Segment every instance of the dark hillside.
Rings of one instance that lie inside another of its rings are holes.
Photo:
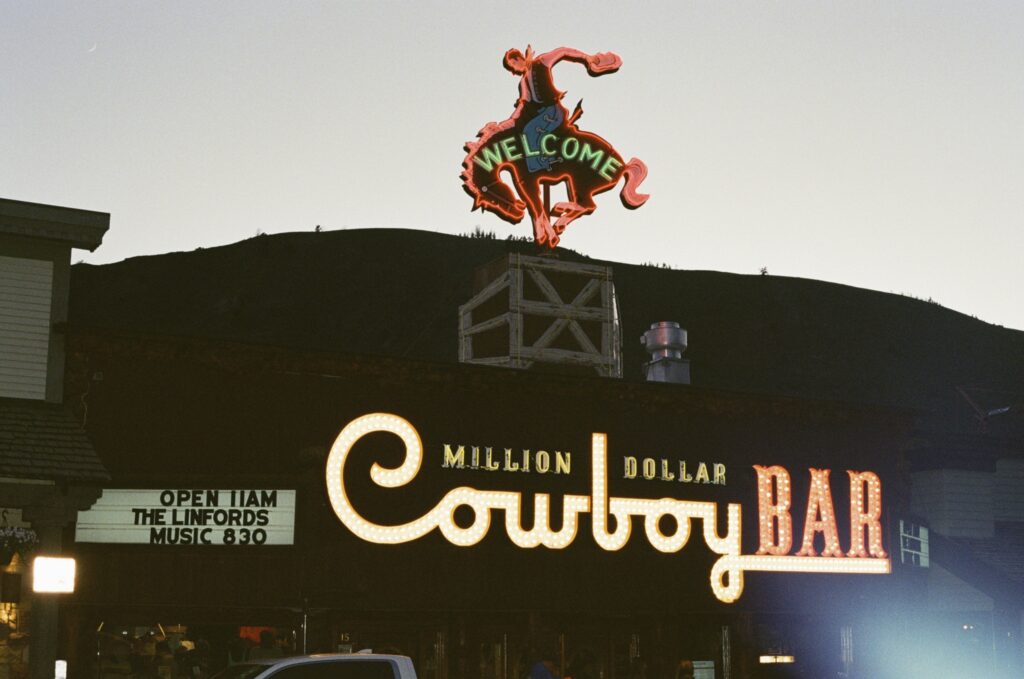
[[[457,306],[470,298],[473,269],[512,250],[535,254],[533,244],[449,236],[421,231],[390,229],[268,235],[217,248],[136,258],[105,266],[75,265],[72,274],[70,323],[147,333],[205,337],[318,350],[392,355],[431,361],[457,361]],[[1024,332],[994,326],[933,304],[906,297],[811,280],[613,264],[622,320],[626,379],[640,379],[644,357],[638,338],[652,321],[675,320],[688,329],[694,385],[906,406],[938,411],[946,423],[970,425],[970,412],[954,388],[967,385],[990,389],[994,403],[1021,398],[1024,382]],[[560,250],[561,257],[578,260],[577,254]]]

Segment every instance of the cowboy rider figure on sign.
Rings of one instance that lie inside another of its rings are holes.
[[[616,72],[622,64],[620,57],[610,52],[591,54],[563,47],[536,56],[528,46],[525,54],[516,49],[509,49],[504,58],[505,69],[520,77],[518,98],[512,116],[499,123],[489,123],[480,130],[475,141],[467,142],[462,175],[463,187],[474,199],[474,207],[490,211],[512,223],[519,223],[527,213],[532,219],[536,244],[555,248],[565,228],[573,221],[596,210],[593,195],[612,189],[624,177],[625,183],[620,195],[624,207],[635,209],[644,204],[649,196],[636,191],[648,172],[646,165],[635,157],[626,163],[609,143],[597,135],[580,130],[575,124],[583,112],[580,103],[570,115],[562,103],[563,93],[554,86],[552,68],[562,60],[584,64],[591,77]],[[562,182],[566,184],[567,200],[548,207],[543,194],[544,188]],[[511,186],[504,181],[503,171],[511,178]]]

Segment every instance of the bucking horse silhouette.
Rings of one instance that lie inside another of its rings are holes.
[[[511,117],[499,123],[490,122],[478,132],[476,141],[467,142],[462,175],[463,187],[474,199],[474,208],[491,211],[510,223],[519,223],[527,212],[532,219],[536,244],[555,248],[566,227],[574,220],[595,211],[594,196],[613,188],[623,176],[626,180],[620,195],[623,205],[632,210],[646,203],[648,195],[636,192],[647,173],[647,166],[635,157],[626,163],[610,144],[599,136],[579,129],[575,124],[582,113],[581,102],[570,115],[561,100],[564,94],[554,86],[552,67],[563,60],[584,64],[591,77],[616,72],[622,64],[619,56],[609,52],[590,55],[575,49],[562,47],[536,56],[529,46],[524,54],[514,48],[504,55],[504,68],[520,77],[519,96]],[[548,207],[543,188],[565,181],[567,200]],[[512,186],[503,180],[508,175]]]

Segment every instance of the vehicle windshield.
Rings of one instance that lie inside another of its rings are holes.
[[[214,675],[210,679],[251,679],[268,668],[267,664],[257,664],[244,663],[229,666],[220,672]]]

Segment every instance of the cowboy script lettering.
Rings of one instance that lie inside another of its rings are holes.
[[[625,208],[634,209],[644,204],[649,197],[637,190],[647,173],[646,165],[635,157],[626,162],[609,143],[597,135],[579,129],[576,124],[584,110],[579,102],[571,114],[562,103],[564,93],[555,88],[552,70],[561,61],[583,64],[590,75],[595,77],[616,72],[623,63],[618,55],[611,53],[588,54],[575,49],[563,47],[538,55],[528,47],[525,53],[512,48],[504,56],[504,67],[519,78],[519,94],[513,114],[505,121],[488,123],[478,132],[476,141],[467,142],[462,174],[463,188],[474,200],[474,209],[487,210],[516,225],[528,214],[532,221],[535,243],[553,248],[559,243],[561,235],[571,222],[596,210],[594,196],[611,189],[626,178],[620,197]],[[564,183],[567,200],[549,206],[546,191],[550,186]]]
[[[534,494],[534,527],[525,530],[522,524],[522,493],[486,490],[463,486],[448,491],[433,509],[409,523],[389,526],[376,524],[363,517],[349,499],[344,480],[345,464],[354,445],[370,433],[385,432],[398,436],[405,446],[405,458],[397,468],[385,468],[374,462],[370,470],[371,481],[384,488],[399,488],[416,478],[423,460],[423,445],[417,430],[405,419],[389,413],[372,413],[353,420],[338,434],[327,460],[326,485],[332,508],[341,522],[358,538],[380,544],[398,544],[417,540],[436,529],[452,544],[466,548],[476,544],[488,534],[495,511],[504,512],[505,533],[516,547],[562,549],[573,543],[579,532],[581,514],[590,513],[592,538],[603,550],[618,551],[631,539],[634,517],[642,519],[645,535],[651,546],[663,553],[677,553],[688,543],[694,520],[700,520],[702,537],[709,550],[719,555],[710,572],[711,590],[720,601],[735,602],[743,592],[745,571],[889,574],[891,565],[882,547],[881,482],[873,472],[849,471],[850,495],[849,551],[843,554],[827,470],[810,469],[811,485],[806,506],[806,521],[800,549],[793,554],[790,475],[782,466],[757,466],[759,546],[755,554],[743,554],[741,540],[742,507],[732,502],[725,507],[727,528],[724,536],[717,531],[719,505],[715,502],[619,497],[609,495],[606,434],[594,433],[591,438],[591,495],[564,494],[560,530],[551,530],[550,494]],[[470,510],[473,522],[463,527],[454,518],[460,507]],[[661,519],[674,518],[675,531],[666,534]],[[820,532],[825,549],[819,556],[815,544]]]

